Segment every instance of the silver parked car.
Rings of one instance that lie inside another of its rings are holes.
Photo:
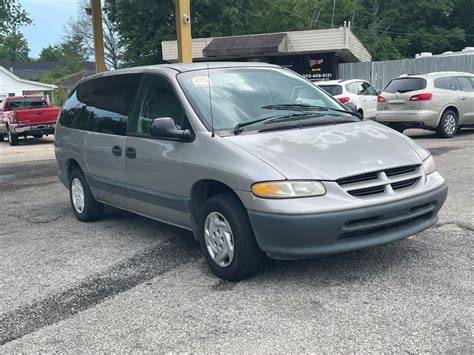
[[[372,121],[364,120],[307,80],[289,70],[273,65],[254,63],[196,63],[160,65],[120,70],[95,75],[81,81],[69,96],[62,109],[55,133],[55,149],[60,179],[69,190],[73,211],[80,221],[91,221],[100,218],[105,204],[114,206],[193,231],[213,272],[225,280],[240,280],[256,272],[264,254],[280,259],[300,259],[376,246],[408,237],[433,225],[448,193],[445,181],[437,172],[431,154],[410,139],[389,128]]]
[[[376,117],[376,121],[384,123],[399,131],[409,128],[421,128],[436,131],[440,137],[450,138],[455,135],[459,127],[474,125],[474,74],[458,72],[437,72],[423,75],[405,75],[391,81],[378,97],[378,111]]]

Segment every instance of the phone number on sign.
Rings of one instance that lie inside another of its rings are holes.
[[[316,74],[303,74],[303,77],[310,79],[327,78],[332,78],[332,73],[318,73]]]

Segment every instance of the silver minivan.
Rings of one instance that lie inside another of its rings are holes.
[[[114,206],[192,231],[200,244],[205,258],[216,275],[227,280],[239,280],[250,276],[257,271],[264,255],[279,259],[301,259],[377,246],[408,237],[434,225],[447,194],[447,185],[436,169],[430,153],[405,136],[383,125],[363,119],[307,80],[287,69],[267,63],[221,63],[168,64],[119,70],[95,75],[79,82],[63,105],[55,135],[55,149],[60,179],[69,190],[73,212],[80,221],[91,221],[100,218],[105,204]]]
[[[450,138],[455,135],[459,127],[474,126],[474,74],[459,72],[434,72],[429,74],[411,75],[404,75],[391,81],[378,96],[378,103],[376,121],[386,124],[401,132],[407,128],[419,128],[436,131],[439,137]]]

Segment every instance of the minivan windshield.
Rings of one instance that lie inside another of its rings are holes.
[[[414,91],[421,90],[425,89],[427,84],[426,80],[422,78],[413,78],[408,77],[404,78],[398,78],[391,81],[386,87],[383,91],[389,93],[402,93]]]
[[[359,120],[345,113],[328,110],[318,110],[310,114],[300,115],[302,107],[315,106],[332,109],[348,110],[334,99],[311,83],[291,71],[277,68],[263,68],[247,67],[245,68],[218,68],[185,72],[177,76],[179,83],[191,104],[205,126],[210,130],[211,124],[211,111],[213,122],[214,130],[233,130],[236,126],[259,120],[274,124],[272,120],[265,120],[265,118],[281,117],[291,115],[292,119],[314,119],[326,120],[329,115],[332,123],[344,123],[348,120]],[[256,130],[259,126],[247,125]]]

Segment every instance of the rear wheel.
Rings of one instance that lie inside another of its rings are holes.
[[[77,219],[81,221],[94,221],[100,219],[103,213],[104,205],[101,203],[95,200],[86,181],[82,172],[78,169],[74,169],[70,177],[69,184],[70,198],[73,211]]]
[[[443,114],[437,127],[436,131],[439,137],[446,138],[452,138],[456,134],[458,127],[458,117],[455,111],[450,110],[446,110]]]
[[[394,125],[389,125],[389,127],[399,132],[399,133],[403,133],[404,131],[406,129],[400,126]]]
[[[8,135],[8,139],[10,146],[17,146],[18,144],[18,139],[19,141],[18,135],[11,132],[9,128],[7,133]]]
[[[238,281],[251,276],[257,272],[261,263],[263,255],[256,242],[248,216],[245,209],[237,197],[230,193],[226,193],[211,197],[204,205],[200,214],[199,239],[202,251],[207,262],[215,275],[225,280],[234,281]]]

